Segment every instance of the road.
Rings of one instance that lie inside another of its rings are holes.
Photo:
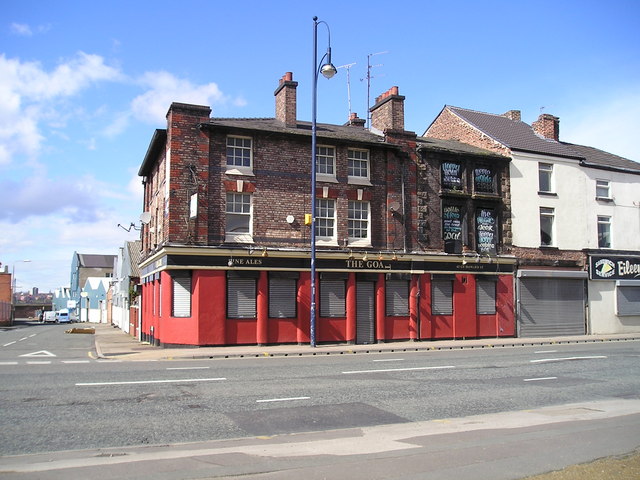
[[[584,403],[577,411],[607,410],[596,402],[640,402],[640,341],[475,350],[427,351],[410,353],[315,357],[272,357],[244,359],[130,362],[91,359],[93,336],[66,334],[64,325],[27,325],[22,328],[0,332],[0,401],[2,405],[0,455],[17,455],[66,450],[171,444],[292,434],[302,435],[339,429],[408,428],[429,422],[525,411],[560,405]],[[611,418],[598,418],[603,431],[619,438],[626,424],[632,437],[640,438],[640,419],[633,416],[617,425]]]

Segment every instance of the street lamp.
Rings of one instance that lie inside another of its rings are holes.
[[[317,83],[320,72],[325,78],[330,79],[337,73],[337,69],[331,62],[330,30],[328,24],[314,16],[313,19],[313,57],[312,90],[312,143],[311,148],[312,152],[311,173],[311,294],[310,317],[310,343],[311,347],[316,347],[316,333],[315,329],[316,319],[316,156],[317,130],[316,126],[317,120]],[[328,35],[328,45],[326,53],[318,63],[317,54],[317,26],[322,23],[327,27]],[[326,59],[325,63],[322,62]]]

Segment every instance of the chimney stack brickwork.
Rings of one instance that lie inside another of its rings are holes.
[[[502,115],[502,116],[514,121],[521,121],[521,111],[519,110],[510,110]]]
[[[541,114],[538,119],[538,120],[532,123],[532,127],[536,133],[548,139],[552,139],[559,142],[559,124],[560,120],[559,118],[549,114]]]
[[[284,123],[288,127],[295,127],[297,124],[297,105],[296,90],[299,82],[293,81],[293,72],[287,72],[280,80],[279,85],[275,91],[274,94],[276,98],[276,108],[275,115],[276,119]]]
[[[404,96],[399,95],[399,90],[397,86],[393,86],[386,92],[376,98],[376,104],[370,109],[371,115],[371,126],[374,128],[384,132],[385,130],[404,131]]]

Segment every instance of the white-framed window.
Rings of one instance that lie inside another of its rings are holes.
[[[348,241],[350,245],[371,245],[370,232],[370,203],[366,201],[356,201],[350,200],[348,203]]]
[[[545,163],[538,163],[539,177],[539,192],[546,193],[553,193],[553,165]]]
[[[554,221],[555,213],[554,208],[540,207],[540,238],[541,246],[554,246]]]
[[[336,175],[336,155],[335,148],[330,146],[316,146],[316,179],[319,181],[326,181],[337,182]]]
[[[316,239],[319,243],[330,244],[337,244],[336,227],[336,201],[333,199],[316,199]]]
[[[611,248],[612,244],[611,239],[611,216],[598,216],[597,219],[598,241],[598,248]]]
[[[348,151],[348,183],[363,184],[370,185],[370,173],[369,150],[350,148]]]
[[[182,317],[186,318],[191,316],[191,283],[192,285],[191,271],[177,271],[172,274],[173,285],[172,308],[172,317]]]
[[[228,192],[226,195],[226,216],[225,241],[230,242],[252,242],[252,198],[251,194]]]
[[[226,161],[227,169],[225,173],[239,175],[253,175],[252,137],[228,136],[227,141]]]
[[[609,180],[596,180],[596,198],[601,199],[611,199],[610,184]]]

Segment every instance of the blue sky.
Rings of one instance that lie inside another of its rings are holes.
[[[285,72],[291,71],[298,82],[298,119],[310,121],[313,15],[329,24],[334,65],[356,64],[349,68],[351,110],[367,118],[367,56],[372,53],[370,101],[394,85],[405,97],[405,127],[421,135],[445,104],[499,114],[512,109],[521,109],[523,122],[532,123],[542,111],[560,116],[560,140],[593,146],[640,162],[637,138],[640,122],[640,4],[635,0],[587,1],[388,1],[350,2],[327,0],[322,2],[278,1],[109,1],[105,2],[5,0],[0,21],[0,262],[15,271],[19,291],[37,286],[42,292],[68,285],[72,252],[112,254],[138,234],[116,227],[136,222],[142,210],[141,183],[137,173],[155,128],[165,128],[165,114],[172,101],[211,105],[215,117],[274,117],[274,89]],[[344,123],[349,115],[346,67],[333,80],[320,79],[318,122]],[[318,41],[321,54],[327,44],[327,30],[320,24]]]

